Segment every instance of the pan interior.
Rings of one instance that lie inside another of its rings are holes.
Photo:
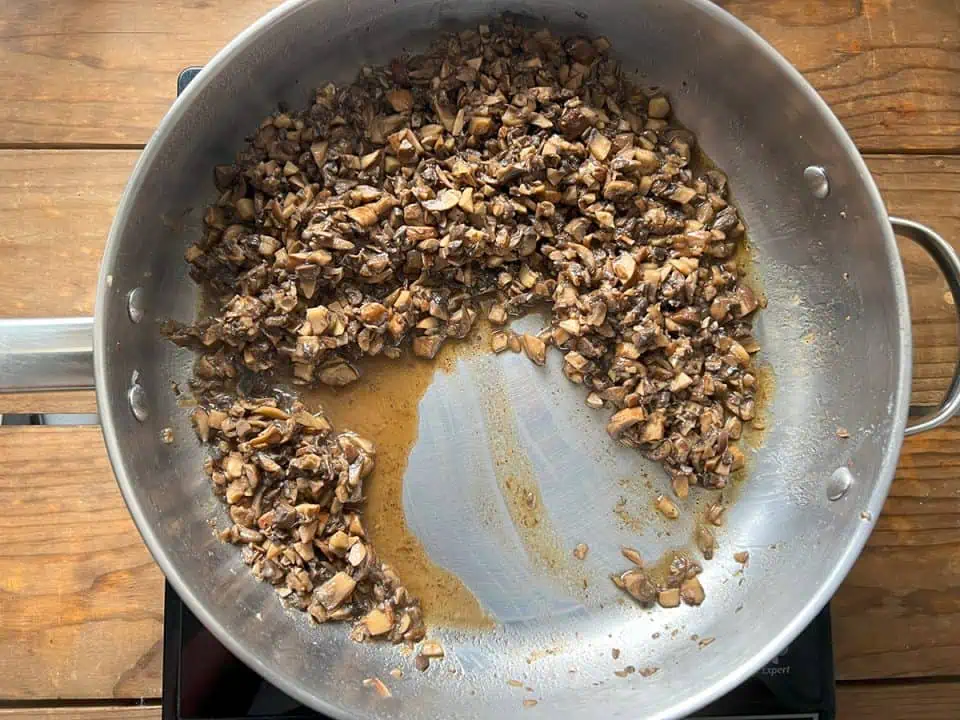
[[[101,276],[97,338],[98,393],[111,457],[133,515],[158,560],[197,615],[252,666],[298,698],[339,717],[458,717],[550,713],[567,716],[652,717],[685,715],[742,680],[790,640],[827,600],[865,539],[888,487],[903,428],[909,341],[902,271],[876,190],[848,139],[812,92],[773,52],[712,6],[695,2],[554,2],[317,0],[285,6],[218,56],[178,102],[145,153],[118,213]],[[603,416],[585,408],[581,391],[562,378],[557,357],[539,369],[520,356],[464,355],[433,380],[420,402],[418,439],[410,453],[402,491],[406,520],[434,562],[459,576],[497,623],[493,629],[438,628],[434,633],[449,653],[443,663],[422,676],[396,648],[352,644],[343,626],[312,627],[305,617],[283,611],[270,588],[251,579],[234,549],[218,543],[209,524],[225,517],[200,469],[203,453],[169,384],[188,378],[191,356],[159,338],[157,320],[194,318],[197,297],[182,257],[199,230],[201,207],[212,199],[211,167],[230,160],[248,132],[282,100],[298,108],[309,103],[310,89],[330,80],[349,81],[360,66],[421,48],[440,30],[488,21],[506,9],[562,33],[606,35],[625,66],[670,94],[679,119],[696,133],[704,150],[725,171],[749,227],[756,279],[769,301],[757,324],[761,361],[774,377],[767,430],[750,455],[749,473],[718,537],[719,551],[702,576],[708,599],[701,608],[646,612],[619,595],[606,575],[626,566],[618,547],[632,545],[649,559],[690,544],[690,520],[665,525],[652,510],[651,499],[668,488],[661,470],[606,437]],[[518,524],[508,483],[536,492],[537,526]],[[147,393],[150,415],[139,424],[127,410],[126,393],[134,370]],[[386,703],[359,682],[400,666],[406,671]],[[808,164],[826,167],[832,190],[822,201],[811,196],[802,174]],[[134,326],[126,316],[125,295],[136,286],[143,288],[147,318]],[[828,482],[848,472],[854,484],[840,501],[827,500]],[[625,666],[659,669],[654,675],[614,676]],[[570,549],[582,541],[591,547],[586,561],[573,560]],[[742,572],[732,553],[749,550],[750,566]],[[172,446],[158,441],[165,427],[175,431]],[[535,690],[532,694],[506,684],[512,678]],[[522,707],[525,697],[539,700],[532,712]],[[849,429],[850,439],[837,438],[838,426]]]

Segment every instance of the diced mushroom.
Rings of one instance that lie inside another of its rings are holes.
[[[679,186],[669,195],[670,199],[678,203],[685,204],[690,203],[697,195],[696,191],[691,188],[684,186]]]
[[[695,576],[686,579],[682,582],[679,590],[682,601],[688,605],[698,606],[705,600],[705,592],[697,576]]]
[[[429,658],[443,658],[445,654],[442,646],[437,641],[423,641],[420,650],[420,655]]]
[[[360,566],[366,558],[367,554],[367,549],[363,542],[356,542],[349,550],[347,554],[347,559],[349,564],[354,567]]]
[[[494,352],[522,352],[542,366],[550,344],[562,353],[562,371],[589,408],[607,408],[609,435],[662,465],[671,479],[672,493],[656,498],[658,512],[676,520],[683,499],[703,488],[721,490],[747,465],[739,445],[744,423],[764,427],[761,385],[754,358],[761,347],[750,325],[764,299],[748,287],[742,253],[745,229],[724,173],[694,161],[697,139],[674,121],[670,101],[659,90],[645,91],[620,71],[607,39],[558,38],[545,30],[529,30],[507,18],[496,26],[460,33],[418,55],[400,57],[386,67],[366,66],[353,86],[325,84],[305,111],[285,108],[266,117],[231,164],[214,169],[215,195],[185,253],[191,277],[210,292],[202,314],[193,325],[165,322],[163,335],[198,354],[192,386],[198,405],[191,417],[201,442],[211,443],[202,467],[216,495],[226,503],[232,525],[219,534],[290,607],[303,607],[316,622],[351,621],[356,642],[379,638],[411,646],[425,637],[422,609],[395,569],[381,561],[360,517],[377,457],[374,444],[332,424],[328,413],[270,385],[332,386],[333,403],[361,402],[361,396],[340,388],[364,381],[360,373],[409,354],[434,360],[448,338],[466,339],[482,315],[495,327],[490,340]],[[659,586],[643,571],[639,551],[622,550],[634,567],[613,580],[642,603],[671,607],[703,601],[697,564],[684,556]],[[712,527],[722,522],[722,498],[703,515],[694,539],[705,558],[717,552]],[[518,335],[503,326],[531,311],[550,314],[539,333]],[[427,643],[415,662],[428,667],[432,647]],[[588,547],[582,542],[572,552],[584,560]]]
[[[680,472],[682,473],[674,473],[671,479],[672,488],[677,497],[683,499],[688,497],[690,484],[688,474]]]
[[[241,220],[250,221],[255,218],[255,210],[254,201],[250,198],[242,198],[236,201],[235,207],[237,214]]]
[[[545,343],[535,335],[523,334],[520,339],[524,352],[531,361],[540,366],[545,365],[546,357],[546,348]]]
[[[388,633],[393,627],[393,621],[390,615],[379,609],[373,609],[363,617],[361,621],[371,636],[378,636]]]
[[[680,592],[680,588],[669,588],[659,591],[657,598],[659,604],[665,608],[674,608],[679,606],[681,601]]]
[[[715,537],[710,529],[702,525],[697,525],[695,532],[695,540],[697,545],[705,559],[709,560],[713,558],[716,545]]]
[[[689,388],[694,382],[692,378],[684,372],[681,371],[675,376],[670,385],[670,390],[673,392],[678,392]]]
[[[722,505],[716,503],[709,505],[706,511],[706,520],[715,526],[721,526],[723,523],[723,517],[724,509]]]
[[[663,414],[659,412],[654,412],[644,426],[641,436],[642,442],[652,443],[663,439],[665,419]]]
[[[665,495],[661,495],[657,497],[656,504],[656,508],[666,519],[674,520],[678,519],[680,515],[679,507]]]
[[[477,115],[471,117],[468,128],[469,134],[474,136],[483,137],[490,133],[493,128],[493,121],[490,117]]]
[[[360,309],[360,317],[363,322],[369,324],[379,325],[387,318],[388,312],[385,306],[380,303],[374,302],[364,304]]]
[[[662,96],[656,96],[649,101],[648,108],[648,115],[652,118],[662,119],[668,116],[671,108],[668,100]]]
[[[392,697],[392,694],[388,687],[378,678],[368,678],[363,681],[364,686],[373,688],[379,697],[384,698],[388,698]]]
[[[636,262],[630,254],[622,252],[614,263],[614,271],[618,279],[625,285],[629,284],[633,280],[636,270]]]
[[[310,148],[311,154],[317,166],[322,167],[325,162],[328,150],[329,143],[326,141],[317,141],[312,144]]]
[[[742,283],[737,286],[734,296],[738,305],[739,313],[741,317],[748,315],[754,311],[759,305],[755,295],[750,287],[746,283]]]
[[[599,161],[604,161],[611,150],[612,144],[610,140],[598,132],[595,132],[588,144],[591,154]]]
[[[635,565],[642,568],[644,565],[641,555],[636,549],[624,546],[621,549],[621,553],[624,557]]]
[[[628,429],[644,421],[647,416],[643,408],[639,407],[626,408],[614,414],[611,418],[607,426],[607,430],[608,434],[615,438],[619,436]]]
[[[415,102],[412,94],[408,89],[396,88],[386,92],[386,98],[395,112],[402,113],[411,111]]]
[[[649,578],[643,570],[639,568],[635,568],[625,572],[620,576],[620,580],[624,589],[635,599],[644,604],[649,604],[655,601],[657,597],[657,590],[656,586]]]
[[[461,192],[454,190],[444,190],[438,195],[436,199],[426,201],[422,204],[427,210],[439,212],[444,212],[457,206],[461,198]]]
[[[359,377],[359,372],[348,363],[342,360],[336,360],[325,364],[320,368],[318,379],[324,384],[337,387],[344,386],[356,381]]]
[[[315,596],[318,602],[328,611],[333,610],[338,607],[351,596],[356,586],[356,581],[342,570],[327,581],[315,589]]]
[[[413,348],[415,355],[425,358],[430,359],[434,358],[442,345],[444,340],[444,336],[435,335],[433,336],[417,336],[413,341]]]
[[[489,321],[495,325],[502,325],[506,323],[508,318],[506,308],[500,304],[495,304],[489,309],[488,316]]]

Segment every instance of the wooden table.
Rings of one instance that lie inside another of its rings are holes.
[[[0,314],[13,316],[92,314],[97,269],[108,227],[121,191],[141,148],[174,98],[177,71],[204,62],[232,36],[271,7],[269,0],[4,0],[0,18]],[[116,489],[98,428],[1,427],[0,436],[0,580],[0,720],[35,718],[160,718],[162,578],[138,536]],[[892,212],[926,223],[957,244],[960,238],[960,4],[953,0],[734,0],[723,4],[773,43],[820,90],[862,150]],[[869,545],[833,602],[840,717],[928,720],[960,717],[960,419],[943,428],[906,441],[892,492]],[[918,409],[938,403],[957,360],[957,320],[944,282],[924,253],[906,243],[901,247],[909,281],[915,340],[913,402]],[[92,411],[92,393],[69,396],[0,397],[0,412]]]

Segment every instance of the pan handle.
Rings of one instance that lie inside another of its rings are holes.
[[[93,318],[33,318],[27,319],[0,319],[0,393],[11,393],[68,390],[85,390],[94,388],[93,339]]]
[[[889,219],[896,233],[912,240],[923,248],[935,261],[946,280],[953,299],[954,307],[960,311],[960,260],[951,245],[939,235],[927,226],[905,219],[891,216]],[[910,436],[936,428],[950,420],[960,409],[960,364],[955,369],[953,378],[941,406],[936,412],[914,424],[909,424],[905,429],[905,436]]]

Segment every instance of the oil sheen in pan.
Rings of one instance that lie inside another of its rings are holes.
[[[408,466],[408,457],[418,438],[418,407],[437,373],[448,373],[455,365],[458,354],[474,352],[483,339],[478,335],[461,343],[447,342],[432,363],[406,353],[400,359],[370,358],[359,366],[362,375],[360,381],[342,388],[320,387],[308,390],[296,388],[305,404],[314,411],[322,407],[337,429],[349,429],[375,441],[377,450],[375,471],[366,485],[366,527],[373,546],[382,560],[392,565],[408,590],[420,599],[427,623],[458,628],[493,627],[493,620],[457,576],[433,562],[420,541],[407,525],[403,504],[403,480]]]

